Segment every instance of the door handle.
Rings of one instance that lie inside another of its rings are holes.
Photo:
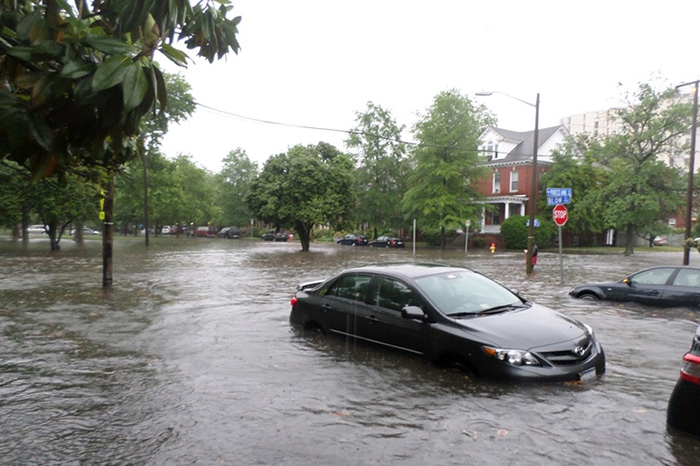
[[[368,320],[372,322],[378,322],[378,319],[373,315],[371,315],[367,317],[367,321]]]

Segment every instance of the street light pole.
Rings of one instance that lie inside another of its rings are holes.
[[[676,86],[676,89],[683,86],[694,84],[693,112],[692,117],[691,142],[690,148],[688,181],[687,204],[685,231],[685,241],[691,238],[693,199],[694,157],[695,159],[698,107],[698,89],[700,81],[694,81]],[[689,265],[690,253],[690,248],[686,245],[684,248],[683,265]]]
[[[526,264],[526,274],[531,274],[533,269],[534,237],[535,219],[537,201],[538,186],[537,167],[538,145],[539,104],[540,102],[540,94],[537,93],[535,108],[535,126],[533,142],[532,171],[530,205],[529,219],[528,236],[528,248]]]
[[[535,128],[533,140],[532,170],[531,191],[529,202],[528,242],[526,261],[526,274],[531,275],[533,268],[534,236],[535,219],[538,189],[537,165],[539,118],[540,93],[537,93],[535,105],[526,101],[502,92],[494,91],[482,91],[476,93],[477,96],[490,96],[495,93],[501,94],[526,104],[535,108]]]

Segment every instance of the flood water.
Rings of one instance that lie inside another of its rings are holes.
[[[523,253],[421,250],[389,250],[313,243],[310,253],[301,253],[299,243],[272,243],[250,240],[194,239],[154,238],[147,249],[141,240],[118,238],[115,244],[114,285],[110,292],[102,291],[101,241],[87,241],[83,247],[64,239],[60,252],[51,254],[47,241],[35,239],[25,245],[0,238],[0,464],[288,465],[389,465],[580,465],[700,464],[700,440],[668,431],[665,424],[667,401],[678,377],[680,362],[700,321],[700,312],[681,308],[664,310],[629,304],[593,303],[570,299],[567,290],[575,283],[618,279],[645,266],[681,263],[681,253],[639,251],[634,255],[565,255],[562,285],[558,253],[540,252],[536,273],[526,278]],[[517,385],[480,380],[455,370],[441,369],[414,357],[359,343],[295,330],[289,324],[290,298],[298,281],[330,275],[348,266],[395,261],[440,262],[471,267],[539,302],[593,326],[607,353],[607,374],[591,384]],[[700,254],[693,253],[691,265],[700,265]]]

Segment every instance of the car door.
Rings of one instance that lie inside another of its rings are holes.
[[[340,277],[330,286],[319,303],[320,307],[321,319],[325,324],[329,331],[346,335],[362,337],[363,325],[357,324],[364,321],[372,311],[366,302],[372,276],[368,274],[348,274]]]
[[[658,305],[661,303],[663,294],[671,276],[675,272],[675,268],[671,267],[658,267],[639,272],[629,277],[628,287],[626,291],[629,300],[649,305]]]
[[[374,340],[389,346],[420,354],[425,353],[427,337],[426,324],[415,320],[402,318],[401,311],[405,306],[416,306],[421,307],[423,304],[418,296],[408,285],[394,278],[382,276],[377,276],[372,287],[370,301],[371,312],[365,322],[367,334]]]
[[[700,307],[700,270],[691,268],[679,267],[676,274],[673,278],[672,283],[665,288],[662,298],[665,303],[670,306],[681,306]]]

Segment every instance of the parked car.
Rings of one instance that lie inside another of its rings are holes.
[[[101,234],[98,230],[94,230],[90,228],[84,226],[83,231],[83,236],[99,235]],[[70,234],[74,236],[76,234],[76,230],[74,229],[70,231]]]
[[[380,236],[374,240],[371,241],[367,244],[371,247],[379,247],[400,248],[404,248],[405,246],[404,242],[400,238],[394,237],[384,236]]]
[[[171,227],[167,225],[165,226],[163,226],[161,232],[164,235],[171,234]]]
[[[360,246],[364,246],[368,245],[369,241],[369,237],[359,234],[346,234],[342,239],[337,240],[337,244],[343,245]]]
[[[286,231],[282,230],[278,232],[273,229],[262,235],[262,240],[267,241],[288,241],[288,235]]]
[[[192,236],[197,237],[205,237],[212,238],[217,236],[217,231],[216,227],[210,226],[199,226],[201,227],[197,227],[197,228]]]
[[[659,236],[656,236],[653,240],[653,245],[655,246],[659,246],[668,245],[668,243],[667,239]]]
[[[44,234],[46,233],[46,229],[44,225],[38,224],[36,225],[32,225],[27,228],[28,235],[29,234]]]
[[[687,306],[696,307],[700,306],[700,268],[681,266],[660,266],[642,270],[628,276],[617,282],[585,284],[575,286],[569,291],[570,295],[576,298],[594,300],[631,301],[654,306]]]
[[[543,306],[532,303],[483,275],[465,268],[434,265],[400,264],[396,265],[370,266],[348,269],[325,281],[314,281],[300,284],[291,301],[290,323],[295,326],[370,342],[420,355],[435,363],[459,367],[477,375],[497,379],[532,381],[591,381],[605,372],[605,353],[590,327]]]
[[[700,436],[700,326],[693,339],[689,351],[683,356],[679,379],[676,384],[669,400],[667,412],[667,422],[668,426],[686,433]]]
[[[235,239],[240,238],[240,230],[236,227],[224,227],[226,228],[222,228],[217,234],[217,237],[224,238]]]

